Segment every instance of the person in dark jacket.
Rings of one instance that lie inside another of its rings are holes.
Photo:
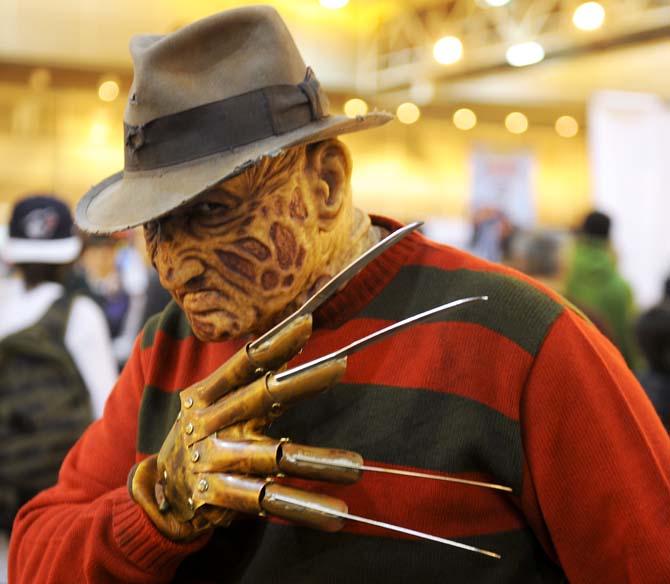
[[[670,428],[670,277],[665,282],[663,299],[658,304],[641,314],[636,324],[636,335],[641,350],[646,361],[646,367],[637,375],[640,381],[666,428]]]

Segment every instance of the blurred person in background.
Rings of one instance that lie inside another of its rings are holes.
[[[74,233],[70,210],[64,202],[56,197],[38,195],[24,198],[16,203],[10,221],[8,238],[1,251],[2,258],[12,269],[12,273],[1,281],[0,324],[0,339],[33,325],[40,319],[54,302],[65,295],[70,272],[81,251],[81,238]],[[106,399],[117,378],[109,332],[104,315],[98,305],[84,295],[76,295],[72,300],[65,332],[64,342],[90,393],[94,418],[101,417]]]
[[[490,207],[482,207],[475,211],[472,218],[472,235],[469,247],[469,251],[480,258],[495,262],[501,262],[506,259],[509,251],[509,244],[515,231],[514,226],[504,211]]]
[[[538,230],[527,231],[519,230],[512,235],[509,247],[509,254],[506,264],[525,273],[559,293],[563,293],[565,262],[564,254],[565,250],[565,238],[562,234]]]
[[[633,328],[635,315],[634,299],[631,287],[618,271],[616,258],[610,242],[611,220],[607,214],[599,211],[592,211],[587,215],[578,231],[572,255],[569,261],[564,292],[567,298],[583,311],[602,332],[617,346],[631,369],[635,367],[636,348]]]
[[[112,232],[143,224],[150,258],[175,300],[145,327],[109,399],[103,420],[90,427],[65,461],[58,485],[26,505],[17,518],[9,563],[13,584],[40,582],[384,582],[609,583],[670,581],[670,523],[668,519],[670,440],[641,387],[613,345],[557,295],[521,273],[409,233],[343,285],[325,303],[255,344],[248,342],[292,313],[353,259],[402,226],[392,219],[370,216],[353,203],[350,152],[338,135],[375,128],[392,118],[378,111],[351,118],[331,113],[313,70],[305,65],[280,15],[271,7],[249,6],[222,12],[165,35],[139,35],[130,42],[136,72],[125,113],[125,170],[92,187],[77,207],[77,222],[88,231]],[[321,357],[391,323],[472,295],[489,296],[342,359],[329,359],[280,380],[276,372]],[[499,552],[503,558],[488,557],[341,519],[350,505],[351,513]],[[337,458],[382,464],[407,474],[361,473],[348,485],[333,485]],[[510,491],[415,478],[417,469],[444,480],[453,474],[509,487]],[[328,511],[309,502],[329,500]]]
[[[81,240],[73,231],[72,217],[66,203],[54,197],[38,195],[24,198],[16,203],[10,219],[8,237],[1,248],[2,261],[12,268],[12,273],[0,280],[0,529],[8,531],[18,508],[42,489],[55,484],[59,467],[68,450],[92,420],[102,416],[105,401],[117,377],[107,325],[99,307],[89,297],[68,295],[64,286],[69,272],[81,249]]]
[[[119,369],[124,365],[130,353],[136,337],[144,322],[143,318],[146,302],[148,279],[147,268],[140,253],[133,245],[134,231],[128,230],[120,234],[108,235],[92,235],[87,238],[80,262],[80,268],[91,295],[102,308],[107,320],[112,340],[114,353]]]
[[[670,277],[665,281],[663,299],[658,304],[641,314],[636,323],[635,329],[638,342],[647,365],[639,372],[638,377],[665,426],[670,429]]]

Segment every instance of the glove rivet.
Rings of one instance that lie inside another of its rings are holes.
[[[184,403],[185,408],[189,409],[190,408],[193,406],[194,402],[192,398],[191,397],[187,397]]]
[[[194,507],[194,501],[190,496],[187,501],[190,508],[193,509]]]
[[[254,373],[258,375],[260,375],[264,373],[265,372],[263,368],[259,367],[257,368],[256,368]]]
[[[166,482],[168,478],[168,475],[167,470],[164,470],[163,473],[163,477]]]
[[[191,459],[194,463],[198,461],[200,457],[199,453],[198,451],[194,451],[191,456]]]
[[[194,428],[193,424],[189,422],[186,427],[185,430],[186,434],[190,435],[191,434],[193,433],[194,429]]]
[[[281,403],[278,402],[274,402],[271,406],[271,410],[276,413],[277,411],[278,413],[281,409]]]
[[[205,479],[201,479],[198,483],[198,489],[200,492],[204,492],[208,490],[209,486],[207,481]]]
[[[290,442],[290,438],[286,437],[283,437],[279,439],[280,443],[286,443]]]

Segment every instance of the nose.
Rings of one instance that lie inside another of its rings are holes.
[[[206,271],[206,265],[202,260],[191,255],[197,248],[197,244],[191,242],[187,230],[179,229],[179,225],[175,225],[175,221],[163,220],[158,224],[156,238],[156,252],[154,258],[154,263],[159,275],[162,285],[169,290],[173,290],[181,288],[191,281],[201,276]]]

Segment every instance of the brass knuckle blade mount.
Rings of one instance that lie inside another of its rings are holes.
[[[273,339],[273,343],[265,343],[253,348],[248,343],[206,378],[181,392],[180,396],[183,412],[196,412],[210,405],[234,389],[249,382],[271,370],[276,369],[298,354],[309,338],[312,330],[312,316],[308,314],[295,319],[282,329]]]
[[[263,477],[280,474],[314,480],[320,480],[346,484],[355,482],[361,477],[363,460],[358,453],[346,450],[317,447],[295,444],[285,439],[277,440],[261,437],[244,440],[209,437],[193,447],[192,453],[197,453],[192,469],[194,473],[216,472],[254,475]]]
[[[362,474],[363,459],[358,453],[348,450],[306,446],[285,441],[281,446],[279,462],[279,470],[287,475],[347,484],[357,482]]]
[[[344,502],[329,496],[275,483],[266,479],[229,474],[217,473],[200,478],[191,499],[193,512],[185,520],[191,519],[195,510],[207,504],[249,514],[264,514],[269,513],[274,516],[310,527],[330,532],[340,530],[345,520],[335,515],[347,512],[348,508]],[[316,506],[316,510],[311,507]]]
[[[266,486],[259,504],[264,511],[275,516],[312,528],[328,532],[337,532],[344,526],[345,521],[342,515],[347,513],[348,507],[343,501],[326,495],[298,489],[284,485],[273,483]]]
[[[226,399],[218,402],[208,408],[201,410],[186,423],[186,418],[181,421],[186,433],[185,442],[189,446],[222,428],[229,426],[238,422],[266,416],[271,414],[278,415],[288,406],[323,391],[339,381],[346,369],[346,358],[339,358],[322,363],[307,369],[287,380],[278,380],[276,374],[268,374],[229,394]]]

